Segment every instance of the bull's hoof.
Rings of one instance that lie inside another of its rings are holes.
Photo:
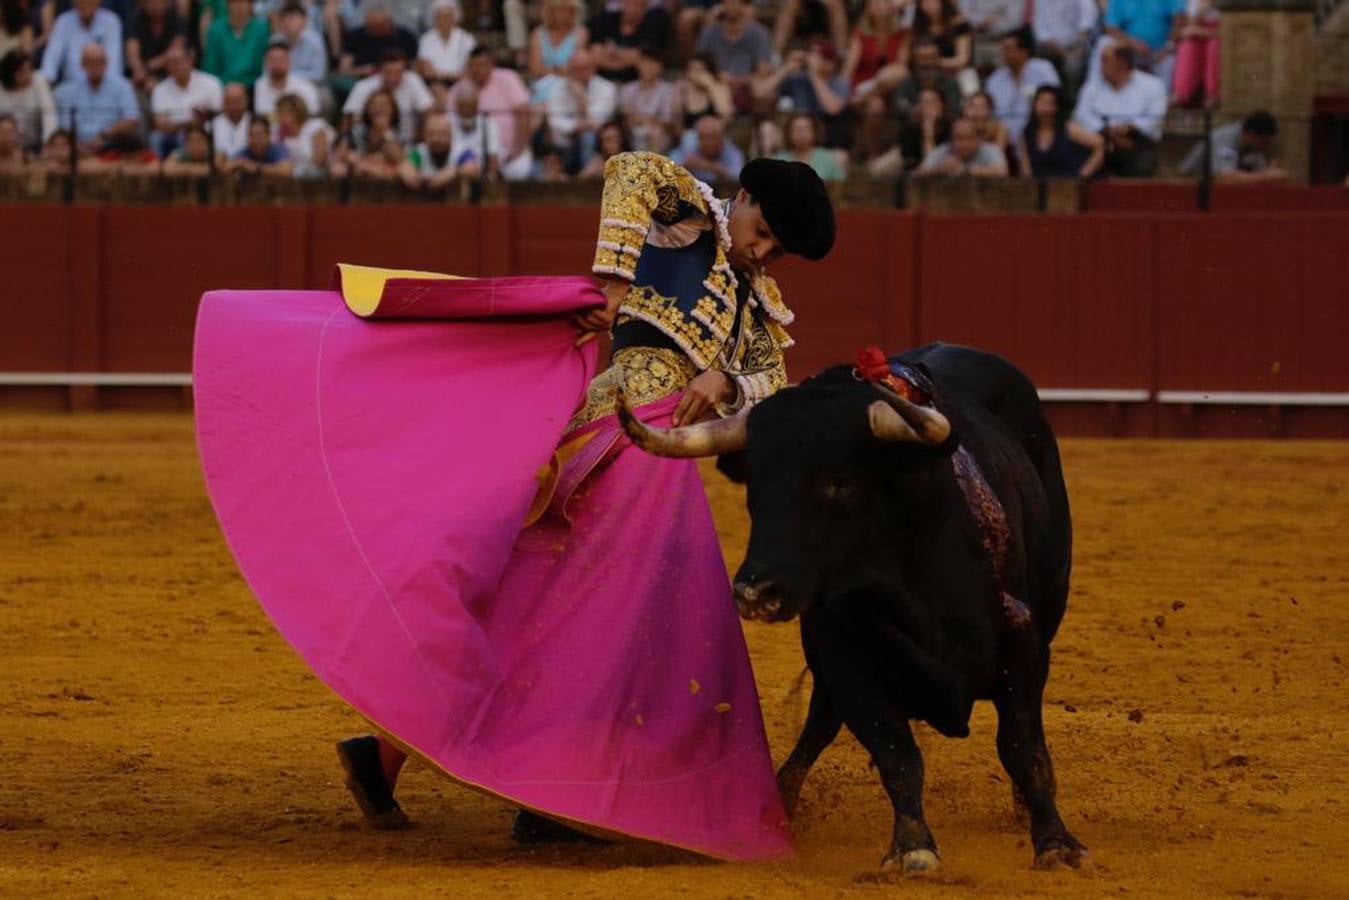
[[[1049,871],[1065,869],[1091,870],[1091,859],[1086,849],[1079,845],[1053,847],[1037,853],[1033,867],[1038,870]]]
[[[895,871],[907,877],[912,876],[917,877],[935,875],[940,867],[940,860],[934,851],[926,849],[909,850],[899,855],[892,853],[885,858],[882,863],[882,871]]]

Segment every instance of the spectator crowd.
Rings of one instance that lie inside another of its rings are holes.
[[[772,0],[762,8],[741,0],[597,0],[591,9],[574,0],[482,0],[466,14],[459,0],[0,0],[0,172],[79,169],[198,175],[215,172],[393,180],[433,190],[467,179],[559,180],[602,177],[605,159],[630,148],[667,154],[705,180],[734,180],[745,158],[763,155],[805,161],[829,181],[849,174],[1073,177],[1153,175],[1168,107],[1217,103],[1218,14],[1213,0],[955,0]],[[1220,178],[1281,178],[1273,152],[1274,120],[1262,114],[1216,132],[1208,164]]]

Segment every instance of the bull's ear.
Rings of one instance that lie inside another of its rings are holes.
[[[717,470],[734,483],[742,485],[746,483],[748,463],[746,452],[742,450],[718,455],[716,466]]]

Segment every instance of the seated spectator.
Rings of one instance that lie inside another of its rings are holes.
[[[305,100],[297,94],[285,94],[276,101],[273,139],[285,147],[293,168],[292,174],[297,178],[317,178],[326,174],[336,135],[331,125],[319,116],[312,114]]]
[[[1105,141],[1105,174],[1129,177],[1145,177],[1154,174],[1158,165],[1157,150],[1167,109],[1167,92],[1160,79],[1147,73],[1136,70],[1134,48],[1128,44],[1115,44],[1102,53],[1102,79],[1088,81],[1080,94],[1073,118],[1086,129],[1101,134]]]
[[[1157,75],[1166,90],[1170,88],[1175,61],[1171,41],[1180,16],[1185,10],[1186,0],[1109,0],[1104,17],[1105,32],[1116,45],[1128,46],[1133,50],[1136,68]]]
[[[637,63],[639,54],[644,51],[658,57],[663,57],[669,46],[671,35],[671,23],[669,15],[662,6],[649,6],[647,0],[620,0],[618,10],[614,12],[602,11],[591,18],[588,24],[590,48],[596,57],[596,66],[602,76],[618,82],[627,82],[638,78]]]
[[[389,91],[380,88],[368,97],[359,122],[351,128],[350,137],[338,142],[343,148],[341,159],[353,175],[385,181],[396,178],[406,155],[404,144],[400,139],[400,113],[394,97]],[[340,169],[334,168],[334,175],[341,175]]]
[[[459,0],[436,0],[431,6],[432,25],[420,38],[416,63],[416,71],[425,80],[442,80],[453,81],[461,76],[470,54],[476,45],[476,38],[457,25],[462,17]]]
[[[295,95],[304,100],[307,109],[317,112],[322,107],[318,89],[314,83],[292,72],[289,46],[281,39],[273,39],[264,57],[264,74],[255,82],[253,92],[253,109],[256,114],[270,117],[274,115],[277,101],[281,96],[288,94]]]
[[[783,56],[793,36],[803,36],[811,40],[826,39],[835,47],[841,48],[848,45],[848,14],[843,0],[785,0],[779,5],[774,27],[774,46],[777,56]],[[886,6],[891,6],[894,0],[885,0]]]
[[[676,98],[678,113],[682,118],[682,130],[692,129],[697,120],[707,115],[715,115],[724,120],[729,120],[734,113],[731,87],[719,74],[713,59],[706,55],[699,55],[692,58],[686,66],[683,76],[676,84]]]
[[[0,175],[22,174],[27,168],[29,163],[29,155],[22,145],[20,131],[16,121],[11,114],[4,113],[0,115]]]
[[[1202,105],[1208,108],[1217,106],[1220,73],[1219,58],[1220,26],[1219,14],[1214,0],[1188,0],[1185,12],[1180,21],[1172,95],[1172,105],[1185,106]]]
[[[958,0],[958,10],[969,23],[971,29],[972,45],[971,63],[975,69],[983,71],[998,64],[998,45],[1003,36],[1027,26],[1026,15],[1028,4],[1022,0]]]
[[[211,157],[211,149],[209,137],[201,125],[193,124],[185,129],[179,146],[164,159],[161,169],[162,174],[169,177],[200,177],[210,175],[214,169]]]
[[[533,31],[529,39],[528,72],[530,79],[536,81],[550,74],[563,75],[567,63],[577,49],[587,46],[589,42],[589,31],[585,26],[578,24],[581,10],[579,0],[544,0],[542,7],[542,21]]]
[[[1021,174],[1038,178],[1090,178],[1100,170],[1104,157],[1104,141],[1099,134],[1089,131],[1068,117],[1060,88],[1046,85],[1037,90],[1031,105],[1032,113],[1019,139],[1018,156]]]
[[[662,153],[669,149],[670,139],[677,117],[677,98],[675,86],[662,78],[663,66],[659,59],[644,52],[638,58],[638,79],[623,85],[619,92],[619,109],[631,129],[631,138],[634,148]]]
[[[353,83],[376,73],[389,51],[397,49],[405,60],[417,58],[417,40],[409,31],[396,25],[390,9],[383,0],[377,0],[365,9],[363,26],[346,34],[343,44],[345,52],[341,55],[338,70],[341,77],[334,90],[348,90]]]
[[[533,170],[533,159],[529,145],[530,123],[529,93],[519,75],[512,70],[496,67],[487,48],[479,46],[471,55],[463,77],[456,83],[450,94],[451,102],[456,101],[457,94],[472,87],[477,95],[480,112],[492,119],[500,138],[502,176],[511,180],[529,179]]]
[[[851,101],[860,119],[860,133],[855,149],[862,158],[872,157],[889,129],[891,122],[891,94],[908,76],[909,31],[902,26],[897,8],[890,0],[868,0],[852,42],[844,69],[851,83]],[[940,52],[933,50],[928,57],[936,60],[935,67],[940,68]],[[935,43],[928,39],[928,44],[935,49]]]
[[[835,153],[818,145],[823,129],[819,121],[807,113],[795,113],[788,118],[784,127],[785,135],[785,149],[775,155],[778,159],[799,161],[807,164],[825,181],[841,181],[847,176]]]
[[[744,164],[743,154],[725,135],[725,124],[719,116],[705,115],[685,134],[680,146],[670,155],[673,160],[687,169],[698,179],[711,184],[736,181]]]
[[[962,93],[954,78],[941,64],[940,52],[934,42],[928,39],[918,39],[914,42],[910,77],[901,83],[895,92],[892,102],[897,112],[904,118],[917,101],[921,91],[927,89],[935,90],[941,95],[945,109],[953,113],[961,108]]]
[[[849,93],[848,82],[839,71],[837,59],[830,45],[816,44],[806,52],[793,51],[788,54],[786,62],[764,86],[774,93],[777,105],[791,111],[804,113],[819,119],[823,124],[823,145],[832,149],[851,146],[851,126],[847,105]]]
[[[892,177],[907,171],[912,171],[940,145],[950,139],[950,121],[942,92],[931,86],[920,90],[916,101],[907,111],[901,123],[896,145],[868,162],[867,172],[874,177]]]
[[[1010,138],[1008,130],[994,112],[993,102],[989,95],[982,90],[965,98],[963,106],[963,116],[975,124],[977,136],[981,142],[991,143],[1006,155],[1010,148]]]
[[[31,152],[39,149],[57,128],[57,114],[52,92],[46,81],[35,70],[30,56],[24,51],[15,49],[8,52],[0,61],[0,113],[12,115],[18,126],[22,145]]]
[[[1081,82],[1087,61],[1087,56],[1100,14],[1095,0],[1035,0],[1032,22],[1033,35],[1038,53],[1053,64],[1074,91]]]
[[[1278,132],[1277,120],[1266,111],[1255,111],[1243,120],[1218,127],[1211,132],[1207,142],[1201,141],[1184,159],[1179,169],[1182,175],[1201,176],[1206,143],[1210,149],[1210,173],[1215,181],[1225,183],[1256,183],[1287,180],[1289,176],[1272,152]]]
[[[108,71],[108,55],[101,44],[91,42],[85,45],[81,57],[84,78],[69,80],[57,87],[55,93],[59,122],[74,133],[81,155],[108,155],[117,159],[124,154],[138,153],[146,147],[141,135],[141,113],[131,84],[120,75]]]
[[[86,159],[80,159],[78,153],[75,149],[71,133],[64,129],[57,129],[48,136],[37,159],[29,164],[33,170],[45,171],[54,174],[69,174],[73,163],[78,170],[86,168]]]
[[[972,49],[971,26],[951,0],[918,0],[918,6],[914,15],[913,34],[915,45],[919,39],[930,39],[937,48],[941,68],[955,79],[962,94],[971,94],[979,88],[978,76],[972,67]]]
[[[321,33],[310,27],[309,13],[305,6],[296,0],[288,0],[282,7],[278,17],[278,27],[270,41],[282,40],[290,51],[290,69],[296,75],[312,82],[317,86],[322,84],[326,78],[328,66],[328,51]]]
[[[633,150],[633,144],[627,131],[619,121],[611,120],[600,127],[597,132],[595,152],[591,155],[585,166],[576,176],[581,179],[603,179],[604,169],[609,159],[616,155]]]
[[[843,66],[843,75],[850,87],[864,95],[874,92],[889,92],[903,80],[907,73],[909,30],[901,21],[899,10],[893,0],[868,0],[848,45],[847,56]]]
[[[533,176],[534,180],[545,182],[564,182],[569,180],[561,154],[554,148],[549,148],[539,159],[537,169]]]
[[[1022,28],[1003,37],[1001,47],[1003,64],[988,76],[985,88],[1000,121],[1010,133],[1019,134],[1025,127],[1030,115],[1030,99],[1042,85],[1059,86],[1060,80],[1057,72],[1049,61],[1032,57],[1035,51],[1033,34],[1029,28]]]
[[[263,58],[269,41],[269,27],[264,19],[253,15],[253,0],[228,0],[225,17],[212,22],[206,35],[202,61],[202,69],[218,78],[222,83],[252,85],[261,75]]]
[[[696,45],[696,53],[710,56],[718,73],[730,85],[736,109],[743,112],[750,111],[753,81],[771,77],[773,56],[772,40],[766,28],[755,20],[750,6],[745,0],[723,0],[720,10],[703,28]]]
[[[171,0],[141,0],[131,21],[130,34],[126,42],[126,60],[132,83],[139,90],[150,92],[158,82],[169,76],[166,54],[171,46],[187,46],[187,33],[186,26]]]
[[[28,0],[6,0],[0,7],[0,59],[14,51],[32,53],[35,47],[34,18]]]
[[[83,66],[83,49],[90,44],[99,44],[104,50],[107,73],[120,78],[123,71],[123,31],[121,21],[115,13],[100,7],[100,0],[72,0],[71,7],[56,17],[49,34],[42,55],[41,73],[48,83],[54,85],[66,80],[83,80],[85,73]]]
[[[566,76],[547,76],[545,91],[545,140],[562,151],[570,172],[578,171],[594,145],[595,132],[599,126],[613,117],[617,108],[617,89],[613,83],[597,74],[595,56],[588,50],[580,50],[573,54],[568,64]]]
[[[462,173],[453,155],[452,133],[448,117],[442,112],[431,112],[426,118],[424,129],[424,141],[408,151],[407,157],[400,166],[399,175],[406,186],[412,189],[431,190],[442,190],[459,177],[474,178],[481,172],[475,158],[467,160]]]
[[[398,48],[388,48],[385,53],[377,73],[358,81],[352,89],[343,107],[343,114],[349,121],[357,116],[366,106],[368,100],[376,91],[386,91],[396,100],[401,124],[400,137],[404,143],[410,142],[415,135],[419,116],[432,107],[433,98],[424,81],[414,72],[407,71],[407,59]]]
[[[696,53],[695,45],[702,30],[709,20],[710,15],[719,9],[719,0],[678,0],[676,4],[670,4],[675,26],[673,55],[680,60],[687,60]]]
[[[246,147],[226,162],[226,171],[244,174],[263,174],[283,176],[291,174],[292,168],[286,148],[272,140],[270,123],[264,116],[254,116],[249,125]]]
[[[785,143],[782,129],[777,122],[770,118],[763,118],[756,125],[752,144],[748,154],[751,159],[766,156],[775,156],[784,151]]]
[[[167,77],[156,85],[151,94],[150,106],[153,128],[150,138],[151,147],[161,159],[177,146],[181,134],[188,126],[202,123],[219,112],[223,104],[223,92],[221,82],[212,75],[193,68],[191,52],[182,42],[170,46],[166,53]]]
[[[499,174],[501,146],[498,131],[492,117],[479,114],[477,89],[471,85],[467,85],[456,95],[454,107],[448,117],[451,133],[451,156],[456,162],[456,166],[470,166],[465,170],[466,176],[476,177],[483,176],[495,178]]]
[[[211,133],[213,145],[217,153],[227,159],[235,156],[246,147],[251,119],[246,88],[240,84],[227,84],[223,89],[222,112],[213,118],[211,124]]]
[[[948,176],[1003,177],[1008,176],[1008,166],[1004,155],[996,146],[979,140],[974,123],[962,118],[952,124],[950,140],[934,149],[923,161],[916,173],[921,176]]]

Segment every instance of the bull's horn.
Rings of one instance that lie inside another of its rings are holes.
[[[650,454],[664,457],[685,458],[713,456],[743,450],[747,444],[746,411],[729,418],[666,429],[654,428],[640,421],[628,406],[622,389],[616,391],[616,410],[623,428],[634,444]]]
[[[946,441],[951,431],[949,420],[936,409],[917,405],[883,386],[875,385],[884,399],[873,402],[868,409],[869,422],[874,436],[883,441],[917,443],[936,446]]]

